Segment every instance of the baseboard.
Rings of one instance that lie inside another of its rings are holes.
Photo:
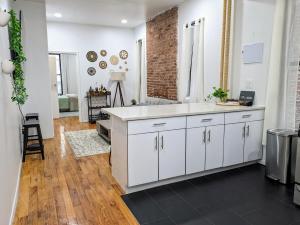
[[[17,206],[18,202],[19,192],[20,181],[22,168],[22,156],[21,158],[19,167],[18,178],[15,191],[14,197],[13,204],[11,212],[10,220],[9,221],[9,225],[13,225],[14,220]]]

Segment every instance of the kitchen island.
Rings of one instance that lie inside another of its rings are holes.
[[[104,109],[104,111],[111,115],[112,125],[111,133],[112,151],[112,174],[125,193],[129,193],[170,183],[197,177],[255,163],[262,159],[262,141],[264,117],[264,106],[247,107],[243,106],[221,106],[205,103],[192,103],[187,104],[155,105]]]

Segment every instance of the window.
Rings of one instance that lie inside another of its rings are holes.
[[[57,89],[58,95],[63,95],[63,82],[61,68],[61,58],[60,54],[50,54],[56,58],[56,66],[57,82]]]

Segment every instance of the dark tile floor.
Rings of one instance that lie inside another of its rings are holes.
[[[247,167],[233,170],[177,183],[123,196],[125,202],[142,225],[172,225],[176,224],[189,225],[300,225],[300,209],[292,204],[293,192],[293,186],[287,187],[269,180],[264,177],[264,167],[259,165],[254,165]]]

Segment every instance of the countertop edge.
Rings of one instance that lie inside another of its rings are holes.
[[[173,117],[192,116],[202,115],[209,114],[227,113],[231,113],[238,112],[248,111],[265,110],[265,106],[256,106],[246,107],[242,109],[230,109],[230,106],[228,106],[228,109],[217,110],[201,112],[192,112],[178,113],[174,114],[174,113],[158,115],[148,116],[135,116],[134,118],[132,117],[122,117],[110,112],[109,109],[103,109],[104,112],[107,113],[112,116],[116,117],[125,122],[128,121],[144,120],[151,119],[155,119]]]

